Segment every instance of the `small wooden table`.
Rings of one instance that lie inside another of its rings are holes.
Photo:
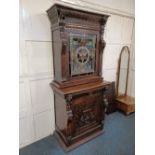
[[[135,98],[130,96],[120,96],[116,98],[116,104],[117,108],[125,112],[126,115],[130,114],[131,112],[135,112]]]

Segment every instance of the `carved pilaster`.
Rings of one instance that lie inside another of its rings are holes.
[[[66,106],[67,110],[66,108],[67,112],[68,119],[67,124],[67,134],[66,132],[67,136],[68,146],[71,142],[71,141],[73,134],[73,113],[71,107],[71,105],[72,95],[70,94],[65,97],[67,105]]]
[[[61,60],[62,58],[61,62],[62,74],[61,73],[62,77],[62,81],[67,81],[69,78],[69,66],[68,68],[69,64],[69,52],[68,45],[69,47],[68,38],[68,34],[65,29],[65,25],[66,25],[65,21],[65,17],[64,15],[60,15],[59,22],[59,28],[60,32],[61,44],[62,48],[61,49]]]
[[[60,35],[60,37],[62,41],[62,54],[65,54],[67,47],[68,42],[67,39],[67,33],[65,31],[65,16],[61,14],[60,13],[59,21],[60,19],[59,23]]]
[[[100,22],[101,23],[100,34],[101,34],[100,39],[101,46],[100,51],[101,52],[103,53],[103,51],[105,47],[106,43],[104,39],[104,32],[106,23],[109,16],[104,16]]]
[[[100,24],[101,22],[100,33],[100,49],[99,47],[100,55],[100,66],[99,64],[100,69],[98,70],[100,70],[99,75],[102,76],[102,57],[104,49],[106,45],[106,43],[104,39],[104,31],[105,25],[109,16],[103,16],[105,17],[101,19]]]

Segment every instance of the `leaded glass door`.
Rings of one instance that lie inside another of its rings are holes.
[[[86,34],[70,33],[70,69],[71,75],[72,77],[77,75],[86,74],[90,74],[95,72],[96,48],[96,35],[90,34]]]

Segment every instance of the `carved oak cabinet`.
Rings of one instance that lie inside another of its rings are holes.
[[[52,45],[53,51],[54,75],[54,79],[50,86],[53,88],[54,93],[55,115],[55,135],[59,141],[62,145],[65,151],[68,151],[74,148],[98,135],[102,133],[103,129],[104,111],[105,111],[104,102],[104,90],[110,83],[103,80],[102,75],[102,56],[105,45],[103,37],[105,24],[108,18],[108,15],[99,14],[80,10],[73,8],[68,7],[58,4],[56,4],[47,10],[47,13],[51,23]]]

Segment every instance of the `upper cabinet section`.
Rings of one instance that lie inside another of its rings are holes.
[[[109,16],[107,15],[94,13],[80,10],[58,4],[54,4],[51,8],[47,10],[47,13],[51,23],[52,42],[53,52],[54,74],[54,81],[64,86],[64,84],[68,83],[67,86],[71,84],[73,85],[76,84],[86,83],[91,80],[95,82],[102,80],[101,74],[102,68],[102,54],[105,46],[105,42],[103,37],[104,35],[104,28],[106,23]]]

